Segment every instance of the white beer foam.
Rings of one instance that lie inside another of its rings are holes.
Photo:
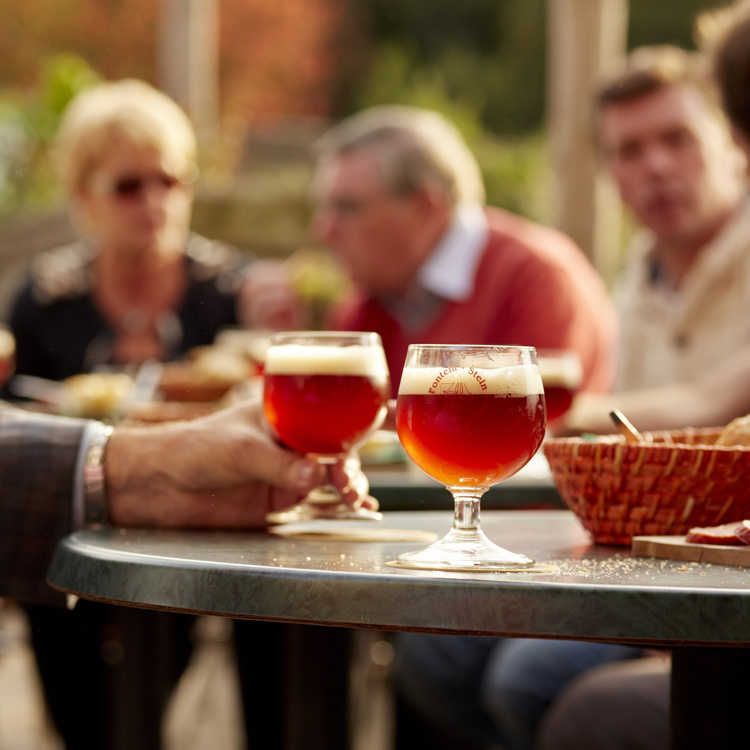
[[[538,355],[538,361],[539,369],[541,373],[543,380],[548,386],[565,386],[574,389],[579,387],[581,383],[583,374],[580,361],[577,357],[555,358],[547,358],[542,355]]]
[[[410,395],[460,393],[512,396],[524,396],[528,394],[543,394],[543,388],[541,376],[537,367],[533,365],[519,365],[492,369],[471,367],[441,368],[426,368],[404,367],[398,395]]]
[[[269,347],[267,352],[264,370],[269,374],[317,375],[318,374],[362,376],[384,380],[388,378],[388,368],[382,348],[356,345],[338,347],[334,346],[289,344]]]

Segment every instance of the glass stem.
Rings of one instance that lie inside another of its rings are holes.
[[[314,454],[308,454],[307,457],[312,459],[326,468],[326,482],[312,490],[307,496],[305,500],[310,503],[318,505],[328,505],[340,503],[342,500],[341,494],[332,482],[331,475],[331,467],[338,460],[337,456]]]
[[[474,532],[478,530],[480,525],[480,501],[487,488],[476,488],[468,489],[449,487],[454,499],[454,513],[453,530],[461,532]]]

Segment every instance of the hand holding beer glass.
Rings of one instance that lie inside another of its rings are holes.
[[[398,435],[410,458],[430,476],[445,484],[454,497],[454,525],[445,537],[424,549],[400,555],[394,565],[441,570],[511,571],[531,567],[533,559],[506,550],[489,541],[480,527],[480,498],[490,487],[513,475],[529,461],[542,443],[546,426],[544,393],[534,349],[528,347],[410,345],[398,394],[396,416]]]
[[[266,354],[263,399],[265,416],[274,434],[284,445],[321,463],[331,465],[342,459],[350,450],[366,440],[380,425],[385,417],[390,388],[387,364],[379,335],[372,333],[313,332],[286,332],[273,335]],[[290,509],[267,515],[268,522],[277,524],[318,519],[344,519],[381,520],[381,514],[365,508],[355,508],[346,503],[332,484],[315,489],[299,504]]]

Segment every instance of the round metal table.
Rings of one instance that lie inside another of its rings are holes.
[[[750,569],[632,557],[627,548],[593,546],[575,518],[568,511],[491,511],[483,513],[482,525],[492,540],[556,568],[542,573],[442,573],[388,567],[399,552],[417,547],[416,542],[316,540],[288,538],[262,532],[228,533],[109,529],[76,532],[59,543],[47,577],[54,587],[82,597],[127,605],[234,617],[349,627],[483,635],[583,639],[663,646],[673,649],[673,748],[718,747],[743,733],[744,691],[736,689],[735,677],[747,675],[748,657],[743,647],[750,642]],[[446,532],[451,522],[448,512],[388,512],[382,527]]]

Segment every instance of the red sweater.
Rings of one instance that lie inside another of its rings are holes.
[[[502,210],[487,209],[490,234],[478,267],[471,296],[462,302],[448,301],[438,314],[419,330],[406,333],[377,300],[359,288],[334,308],[329,320],[329,329],[376,331],[382,338],[396,395],[409,343],[514,345],[575,349],[580,355],[584,371],[583,389],[604,392],[612,387],[616,338],[616,316],[603,281],[577,246],[565,235]]]

